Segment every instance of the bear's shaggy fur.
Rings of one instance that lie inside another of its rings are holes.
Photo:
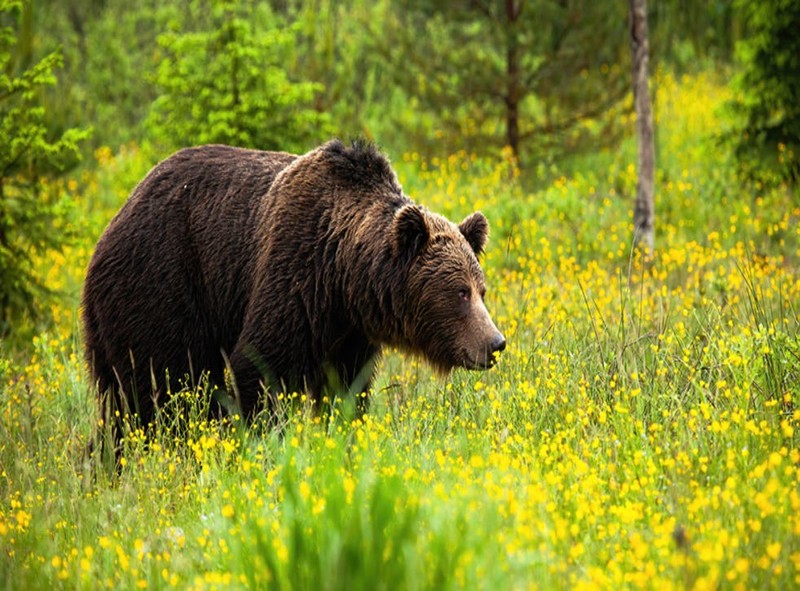
[[[381,345],[391,345],[422,356],[442,372],[457,366],[488,369],[505,342],[483,306],[484,278],[477,259],[486,242],[489,224],[480,212],[467,217],[459,226],[414,204],[403,192],[387,159],[371,144],[356,142],[351,147],[334,140],[302,156],[213,145],[183,150],[157,165],[141,182],[101,237],[88,270],[83,297],[83,314],[86,358],[99,390],[114,409],[135,411],[147,425],[167,388],[176,392],[187,377],[194,383],[205,373],[218,386],[233,385],[243,414],[249,417],[270,403],[263,391],[307,391],[318,402],[332,379],[341,387],[368,391]]]

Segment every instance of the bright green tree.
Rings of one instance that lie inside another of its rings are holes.
[[[746,16],[749,31],[737,48],[743,69],[733,83],[738,92],[733,107],[739,121],[733,135],[737,158],[745,175],[760,181],[800,181],[800,33],[800,3],[795,0],[777,0],[759,3],[740,1],[737,6]]]
[[[72,129],[53,139],[49,138],[45,121],[45,110],[40,104],[42,87],[56,83],[53,71],[61,65],[61,55],[56,51],[18,73],[15,55],[20,17],[23,7],[22,2],[17,0],[0,0],[0,336],[5,336],[22,317],[40,318],[44,312],[42,299],[48,292],[37,273],[33,260],[35,256],[62,247],[68,237],[63,223],[69,201],[48,188],[47,180],[58,174],[79,158],[78,143],[88,136],[88,131]]]
[[[379,41],[372,32],[372,27],[385,21],[387,13],[391,11],[391,3],[385,0],[288,0],[284,17],[293,24],[295,35],[289,70],[297,78],[315,82],[325,90],[316,96],[315,105],[330,114],[336,133],[342,137],[361,135],[376,139],[396,152],[414,149],[405,142],[405,128],[398,124],[396,112],[404,107],[391,102],[398,90],[391,66],[375,48]]]
[[[328,117],[313,108],[313,101],[319,88],[311,83],[290,81],[284,66],[289,60],[293,39],[291,31],[282,26],[266,4],[251,5],[229,0],[200,0],[196,4],[205,6],[212,18],[202,30],[166,33],[158,39],[164,55],[156,76],[156,85],[160,95],[152,104],[149,125],[157,140],[168,146],[181,146],[208,143],[224,143],[255,148],[302,151],[327,136]]]

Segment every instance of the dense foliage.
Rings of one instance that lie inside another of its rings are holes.
[[[306,149],[334,134],[345,138],[364,134],[396,149],[441,156],[463,149],[494,157],[507,144],[515,145],[509,125],[517,112],[518,151],[527,169],[597,145],[612,145],[621,138],[620,115],[631,108],[624,95],[628,83],[629,45],[625,4],[612,0],[593,2],[550,0],[495,2],[484,1],[445,3],[422,0],[299,0],[231,2],[224,0],[37,0],[28,5],[29,53],[43,53],[62,45],[66,61],[60,93],[52,98],[53,126],[95,125],[94,146],[113,146],[147,137],[146,120],[152,104],[164,93],[187,98],[196,88],[217,89],[207,97],[218,117],[230,121],[234,109],[224,109],[232,92],[230,73],[221,76],[219,69],[233,62],[234,46],[221,44],[222,29],[237,29],[244,62],[264,64],[264,78],[297,91],[309,82],[317,85],[309,106],[306,89],[294,112],[299,116],[330,114],[330,128],[320,127],[316,136],[301,138]],[[687,68],[713,56],[725,64],[744,24],[729,0],[715,0],[706,6],[667,0],[652,5],[652,63]],[[207,72],[198,70],[200,44],[211,58]],[[249,88],[274,96],[276,89],[252,79]],[[180,61],[186,69],[174,82],[169,79]],[[180,106],[183,119],[192,116],[183,99]],[[181,38],[182,47],[166,47]]]
[[[56,51],[18,72],[15,53],[21,3],[13,0],[0,0],[0,262],[0,338],[7,336],[10,330],[25,318],[37,320],[46,309],[44,305],[48,290],[34,270],[31,257],[35,254],[41,255],[61,247],[71,234],[66,225],[72,201],[49,181],[79,156],[78,142],[87,137],[87,131],[69,130],[55,137],[47,131],[45,109],[41,104],[39,92],[42,86],[56,83],[54,70],[61,65],[61,55]]]
[[[747,18],[749,33],[739,46],[743,68],[735,80],[735,87],[740,91],[732,106],[740,118],[733,132],[736,154],[745,175],[761,181],[772,182],[789,180],[796,184],[800,182],[800,34],[800,3],[790,0],[781,0],[762,4],[746,2],[739,3]]]

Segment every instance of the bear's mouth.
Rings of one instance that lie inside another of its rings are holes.
[[[478,355],[474,356],[470,354],[465,348],[462,352],[464,361],[462,365],[465,368],[470,370],[481,371],[488,370],[496,365],[499,353],[489,353],[480,360]]]

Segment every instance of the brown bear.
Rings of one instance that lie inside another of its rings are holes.
[[[486,243],[489,223],[481,213],[473,213],[458,225],[415,204],[405,195],[387,159],[369,142],[355,142],[348,147],[336,139],[302,156],[214,145],[184,149],[154,167],[135,190],[101,237],[89,267],[82,299],[86,360],[109,409],[137,412],[143,425],[151,421],[165,393],[205,374],[219,387],[232,386],[243,414],[248,418],[272,402],[264,393],[306,391],[317,402],[333,380],[341,387],[368,392],[381,346],[390,345],[423,357],[443,373],[457,366],[473,369],[488,369],[506,342],[484,306],[485,282],[478,258]]]

